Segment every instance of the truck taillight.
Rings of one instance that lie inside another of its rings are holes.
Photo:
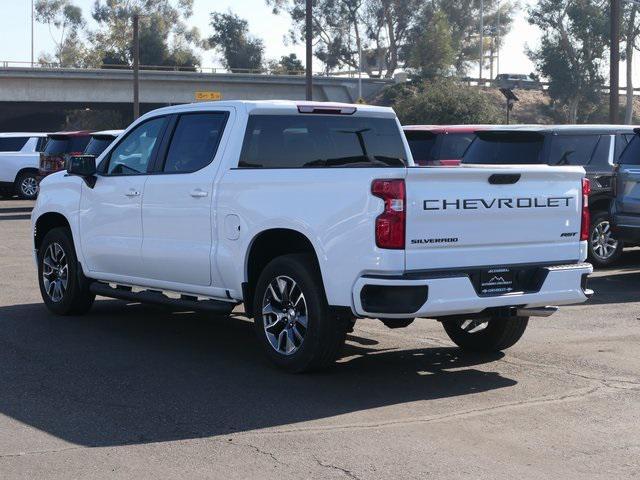
[[[371,189],[373,195],[384,200],[384,212],[376,218],[375,227],[375,232],[376,244],[379,248],[390,249],[404,249],[405,245],[405,235],[406,213],[405,209],[406,201],[405,181],[401,179],[379,179],[373,181]]]
[[[585,241],[589,240],[590,220],[589,202],[588,199],[591,192],[591,183],[589,179],[583,178],[582,181],[582,208],[581,227],[581,231],[580,240]]]

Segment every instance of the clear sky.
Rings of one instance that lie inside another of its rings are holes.
[[[210,33],[209,20],[209,13],[213,11],[231,11],[248,20],[251,32],[265,41],[267,59],[276,58],[293,52],[297,53],[299,58],[304,58],[304,48],[300,45],[287,45],[284,40],[290,24],[287,14],[273,15],[263,0],[194,0],[194,14],[188,22],[198,27],[203,37]],[[0,61],[30,61],[30,8],[31,0],[0,0]],[[523,7],[518,15],[511,32],[505,39],[504,47],[501,53],[500,71],[507,73],[529,73],[534,69],[524,52],[525,45],[535,46],[540,32],[526,22]],[[51,51],[53,44],[50,34],[46,26],[36,24],[35,35],[35,59],[42,52]],[[206,67],[219,66],[219,61],[213,51],[202,52],[202,65]],[[94,0],[74,0],[83,10],[87,20],[91,26],[90,13]],[[640,61],[636,62],[635,83],[640,84]],[[526,6],[536,0],[525,0],[520,3]],[[621,69],[622,77],[621,82],[624,86],[624,65]],[[476,70],[472,70],[469,75],[476,76]]]

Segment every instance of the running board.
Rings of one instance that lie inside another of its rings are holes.
[[[160,291],[152,290],[146,290],[138,292],[133,292],[130,287],[118,286],[114,288],[107,284],[97,281],[90,284],[90,291],[96,295],[123,300],[165,306],[173,308],[193,310],[202,310],[219,314],[229,314],[237,304],[236,302],[228,302],[213,300],[198,300],[196,296],[182,295],[179,299],[169,297]]]

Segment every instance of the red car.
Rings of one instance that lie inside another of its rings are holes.
[[[460,165],[463,156],[476,137],[475,132],[492,128],[486,125],[466,125],[444,126],[422,125],[403,126],[404,132],[410,147],[414,161],[421,166],[455,166]]]
[[[91,132],[87,131],[71,131],[69,132],[61,132],[53,133],[48,135],[48,141],[43,151],[40,155],[39,170],[39,177],[41,179],[48,175],[59,171],[65,169],[65,163],[69,156],[82,154],[91,139]]]

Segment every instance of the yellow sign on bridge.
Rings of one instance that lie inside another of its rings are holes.
[[[213,91],[198,91],[196,92],[195,93],[195,100],[198,101],[212,101],[221,100],[222,96],[221,92]]]

